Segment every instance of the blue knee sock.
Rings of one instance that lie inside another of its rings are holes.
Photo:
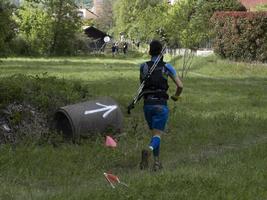
[[[160,136],[153,136],[151,139],[149,147],[154,153],[154,149],[156,151],[159,151],[160,143],[161,139]]]

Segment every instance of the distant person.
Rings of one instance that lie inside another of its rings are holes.
[[[128,45],[127,42],[124,42],[123,47],[123,53],[126,54],[128,49]]]
[[[139,40],[136,45],[137,47],[138,49],[140,45],[140,44]]]
[[[112,52],[112,56],[114,57],[116,52],[116,46],[114,42],[111,48]]]
[[[156,171],[162,168],[162,165],[159,159],[161,138],[164,132],[166,122],[167,122],[169,113],[169,109],[167,105],[167,102],[169,98],[167,91],[169,87],[168,84],[168,77],[170,77],[176,86],[176,90],[175,94],[171,97],[174,102],[178,100],[183,89],[183,85],[176,72],[173,66],[163,61],[163,54],[162,57],[155,69],[151,75],[146,81],[142,92],[144,92],[144,105],[143,109],[146,121],[152,133],[152,137],[150,142],[146,149],[143,149],[141,157],[140,168],[141,170],[149,168],[149,158],[152,153],[154,158],[153,170]],[[150,44],[149,54],[151,55],[151,60],[142,64],[140,67],[140,81],[142,82],[158,57],[158,56],[162,54],[162,45],[158,40],[153,40]]]
[[[115,46],[116,52],[118,55],[119,51],[119,45],[116,41]]]

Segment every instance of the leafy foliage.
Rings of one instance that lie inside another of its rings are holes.
[[[215,11],[236,10],[246,10],[237,0],[228,0],[224,1],[220,0],[213,1],[207,0],[200,1],[196,0],[181,0],[176,3],[170,10],[168,17],[168,21],[166,25],[169,40],[171,44],[176,45],[183,47],[192,49],[197,48],[204,43],[208,41],[211,37],[211,33],[212,28],[210,25],[210,19]]]
[[[144,0],[146,1],[136,0],[132,1],[128,0],[117,0],[114,8],[115,12],[115,30],[117,34],[123,32],[130,38],[147,42],[153,38],[159,38],[169,43],[170,46],[178,46],[191,49],[199,47],[204,42],[210,39],[211,31],[209,20],[215,11],[228,10],[246,10],[237,0],[218,0],[214,1],[206,0],[198,1],[200,0],[182,0],[178,1],[171,7],[166,1],[156,0],[158,1]]]
[[[62,106],[79,101],[87,97],[88,91],[86,87],[77,81],[67,81],[63,79],[59,79],[55,77],[48,77],[44,74],[40,76],[39,75],[33,76],[28,76],[19,74],[8,77],[0,79],[0,106],[3,107],[12,102],[22,103],[26,103],[32,105],[49,116],[52,116],[57,109]]]
[[[75,53],[75,39],[77,34],[80,30],[81,24],[81,20],[78,16],[76,6],[72,0],[65,1],[61,0],[52,1],[52,0],[35,1],[31,0],[24,1],[24,3],[22,8],[18,10],[17,19],[21,34],[29,45],[31,49],[30,54],[51,55],[67,55]]]
[[[137,20],[139,23],[139,25],[135,27],[134,33],[133,31],[131,35],[132,35],[138,38],[138,40],[147,41],[151,40],[151,38],[157,39],[164,40],[166,39],[165,20],[161,20],[163,19],[167,19],[168,13],[168,6],[165,2],[160,4],[154,4],[149,5],[137,16]]]
[[[172,6],[168,5],[166,1],[152,1],[148,0],[144,1],[137,0],[128,2],[120,0],[118,0],[115,9],[119,13],[115,14],[116,28],[118,32],[124,32],[129,37],[136,40],[147,42],[154,38],[162,40],[167,43],[171,47],[176,47],[185,48],[186,50],[184,57],[183,71],[182,76],[185,76],[191,65],[194,53],[193,51],[198,48],[204,43],[210,40],[211,34],[211,29],[209,20],[214,12],[220,10],[239,10],[246,9],[236,0],[228,0],[224,1],[220,0],[213,1],[205,0],[201,1],[195,0],[182,0],[178,1]]]
[[[256,7],[256,11],[267,11],[267,4],[261,4],[257,6]]]
[[[14,11],[14,7],[11,5],[9,1],[5,0],[0,0],[0,56],[2,56],[9,52],[9,44],[12,39],[13,38],[14,38],[16,31],[15,32],[16,25],[13,19],[12,18],[12,12]]]
[[[213,23],[215,27],[215,34],[216,36],[214,46],[216,53],[225,58],[229,58],[234,60],[249,61],[259,61],[266,62],[267,60],[267,12],[217,12],[213,17]]]
[[[117,0],[114,5],[114,12],[115,26],[115,30],[114,32],[118,35],[121,33],[126,33],[128,34],[132,28],[135,17],[135,15],[133,11],[135,3],[134,1],[130,0]]]
[[[196,1],[194,0],[189,0],[187,1],[180,1],[173,6],[170,10],[168,22],[166,26],[167,31],[168,35],[168,38],[170,38],[170,43],[174,45],[178,43],[179,46],[181,47],[193,49],[198,44],[201,39],[202,32],[198,30],[199,26],[201,26],[201,22],[199,22],[199,17],[195,14],[196,10]]]
[[[19,9],[17,16],[17,20],[19,25],[20,33],[21,38],[24,38],[29,47],[28,51],[24,53],[32,55],[37,54],[37,55],[48,54],[51,47],[51,39],[53,35],[52,28],[52,24],[53,20],[44,5],[34,2],[29,1],[25,1],[21,9]]]
[[[61,55],[66,55],[73,54],[73,47],[74,43],[73,42],[75,38],[75,34],[81,29],[81,19],[78,15],[78,12],[76,6],[73,2],[73,0],[48,0],[49,6],[49,13],[54,16],[52,26],[52,30],[53,34],[50,52],[50,54]]]
[[[162,0],[134,0],[136,1],[128,0],[117,0],[114,6],[115,30],[116,34],[124,33],[132,39],[140,40],[144,41],[151,40],[152,37],[157,37],[162,33],[162,29],[164,20],[161,19],[165,16],[166,7]]]

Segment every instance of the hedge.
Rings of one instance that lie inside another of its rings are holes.
[[[215,12],[211,20],[214,27],[214,52],[224,58],[227,58],[238,61],[256,61],[267,62],[267,12]]]

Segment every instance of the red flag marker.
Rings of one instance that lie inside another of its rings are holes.
[[[119,176],[116,176],[110,173],[104,173],[104,175],[106,179],[110,184],[112,188],[115,188],[115,184],[117,184],[117,183],[126,186],[124,187],[128,187],[129,186],[125,183],[120,181],[118,177]]]
[[[117,147],[117,144],[115,140],[110,136],[106,136],[105,146],[109,147],[113,147],[113,148]]]

